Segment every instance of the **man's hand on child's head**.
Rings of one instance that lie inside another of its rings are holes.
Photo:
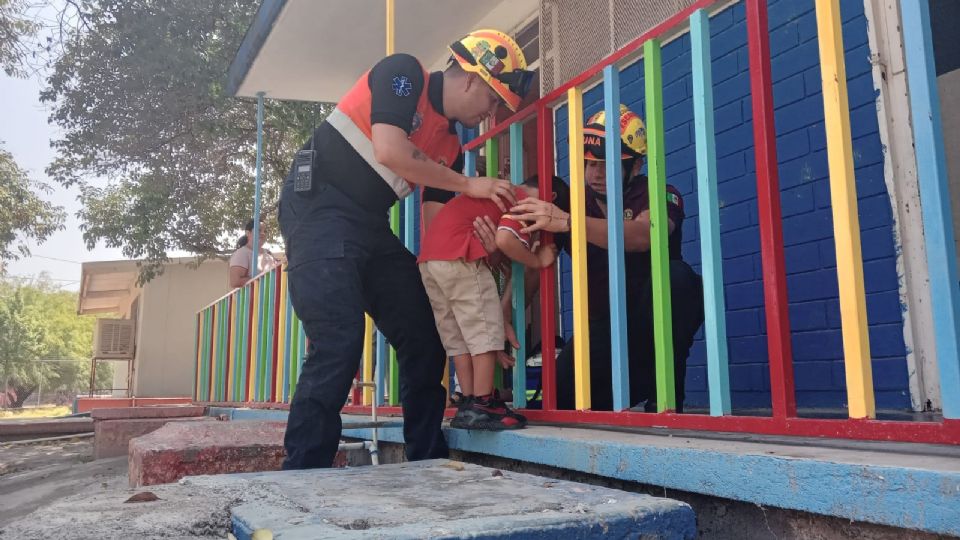
[[[512,205],[516,203],[516,197],[509,181],[494,178],[482,177],[469,179],[463,193],[471,198],[486,199],[492,200],[503,213]]]
[[[551,243],[546,245],[540,246],[536,254],[541,266],[539,268],[546,268],[553,264],[557,256],[558,252],[556,245]]]

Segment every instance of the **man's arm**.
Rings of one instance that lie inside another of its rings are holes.
[[[490,179],[477,179],[468,182],[466,177],[430,159],[407,138],[413,129],[413,122],[420,97],[426,89],[424,72],[418,60],[412,56],[400,53],[386,57],[371,69],[367,78],[371,94],[371,108],[370,121],[372,128],[371,136],[375,160],[403,178],[417,184],[466,194],[475,198],[491,198],[500,208],[504,206],[502,201],[514,202],[513,192],[509,190],[509,182]]]
[[[430,159],[407,138],[407,133],[402,129],[393,125],[380,123],[372,126],[372,140],[375,159],[401,177],[417,184],[465,194],[473,198],[488,198],[494,201],[501,209],[505,210],[504,200],[510,204],[515,203],[516,199],[509,181],[492,178],[474,178],[469,180],[463,175]]]
[[[570,215],[551,203],[534,199],[525,199],[511,209],[517,219],[532,222],[521,232],[528,233],[540,230],[558,233],[570,232]],[[645,210],[633,219],[624,222],[625,252],[641,252],[650,250],[650,227],[649,210]],[[603,218],[586,217],[585,223],[588,242],[603,248],[607,248],[607,220]],[[668,217],[668,230],[671,234],[675,228],[675,221]]]

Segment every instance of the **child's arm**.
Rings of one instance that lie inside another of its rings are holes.
[[[541,246],[537,252],[532,252],[510,231],[501,229],[497,231],[496,240],[497,245],[501,252],[511,259],[529,268],[543,268],[552,264],[556,256],[556,250],[555,246]]]

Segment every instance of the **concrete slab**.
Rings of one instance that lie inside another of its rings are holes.
[[[127,455],[129,442],[133,439],[150,433],[171,422],[214,422],[213,418],[202,416],[195,417],[169,418],[134,418],[110,420],[94,420],[94,459],[100,459]]]
[[[169,418],[192,417],[203,416],[205,413],[205,407],[192,405],[164,405],[160,406],[148,406],[105,408],[92,409],[91,416],[95,421],[100,420],[131,419],[138,418]]]
[[[248,540],[255,529],[268,528],[277,539],[292,540],[382,538],[400,539],[443,538],[523,539],[652,538],[675,540],[695,538],[696,518],[690,506],[677,501],[494,469],[444,460],[339,470],[292,471],[188,478],[185,483],[222,491],[230,486],[237,492],[257,492],[260,498],[232,507],[233,532],[239,540]]]

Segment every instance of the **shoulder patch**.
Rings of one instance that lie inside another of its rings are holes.
[[[412,88],[412,84],[406,76],[402,75],[398,75],[393,78],[392,87],[395,94],[399,97],[406,97],[410,96]]]

